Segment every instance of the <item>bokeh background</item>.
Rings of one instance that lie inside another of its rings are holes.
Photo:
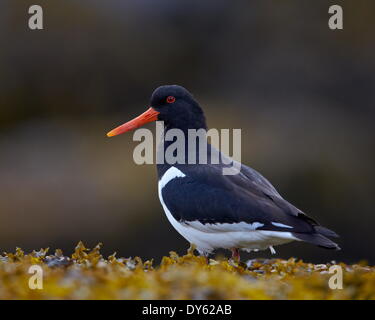
[[[279,257],[295,256],[314,263],[335,260],[353,262],[363,259],[375,264],[374,200],[375,142],[374,127],[375,105],[375,1],[350,1],[266,0],[244,1],[190,1],[142,0],[132,1],[70,0],[48,1],[1,0],[0,9],[0,251],[11,251],[17,246],[30,250],[42,247],[61,248],[70,252],[80,239],[91,246],[103,241],[105,254],[117,251],[119,256],[139,256],[158,260],[172,249],[182,254],[188,246],[168,222],[158,201],[156,168],[152,165],[138,166],[133,162],[132,153],[136,143],[129,134],[110,139],[104,135],[107,131],[144,111],[152,90],[161,84],[180,84],[189,89],[204,107],[210,128],[242,128],[242,161],[264,174],[280,191],[283,196],[325,225],[341,234],[339,241],[342,251],[334,252],[299,243],[277,247]],[[341,3],[344,10],[344,31],[331,31],[328,27],[328,6]],[[31,4],[41,4],[44,10],[44,31],[31,31],[28,27],[28,9]],[[269,251],[245,257],[270,257]]]

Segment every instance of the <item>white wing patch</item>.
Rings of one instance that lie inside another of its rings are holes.
[[[280,223],[275,222],[271,222],[272,224],[273,225],[277,227],[286,228],[294,228],[291,226]]]
[[[264,224],[259,222],[248,223],[244,222],[234,223],[206,223],[204,224],[198,221],[184,221],[183,224],[194,228],[203,232],[211,233],[224,232],[228,232],[249,231],[253,231],[260,227],[264,226]]]

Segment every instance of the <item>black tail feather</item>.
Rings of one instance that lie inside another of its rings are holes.
[[[315,233],[307,234],[309,233],[293,233],[294,236],[299,239],[327,249],[331,249],[340,250],[340,247],[334,242],[324,236],[323,234]],[[327,230],[331,231],[328,229],[327,229]]]
[[[314,226],[314,228],[317,233],[327,237],[331,237],[338,238],[339,236],[338,234],[331,230],[325,227],[318,225],[319,226]]]

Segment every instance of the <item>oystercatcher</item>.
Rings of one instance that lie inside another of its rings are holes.
[[[196,247],[199,253],[206,256],[215,249],[222,248],[232,250],[232,259],[239,260],[239,250],[254,251],[269,249],[275,254],[274,246],[290,242],[294,240],[308,242],[327,249],[339,249],[338,245],[327,237],[339,237],[335,232],[323,226],[284,199],[266,178],[252,168],[239,163],[241,171],[233,175],[223,175],[223,167],[228,166],[227,158],[205,140],[208,160],[206,164],[175,163],[171,164],[167,163],[157,164],[159,199],[168,219],[173,226],[184,238]],[[149,109],[138,117],[110,131],[107,136],[111,137],[139,127],[149,122],[159,120],[164,121],[164,136],[170,129],[180,129],[186,136],[189,129],[207,129],[204,113],[199,104],[185,88],[177,85],[166,85],[158,88],[152,93]],[[164,152],[172,142],[163,141],[160,152]],[[215,155],[221,157],[219,163],[213,164],[209,161]],[[201,148],[196,148],[198,154]]]

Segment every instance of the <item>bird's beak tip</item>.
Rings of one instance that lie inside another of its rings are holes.
[[[112,137],[135,129],[149,122],[156,121],[158,120],[157,115],[160,113],[151,107],[149,109],[139,116],[130,121],[126,122],[126,123],[115,128],[107,133],[107,137]]]

